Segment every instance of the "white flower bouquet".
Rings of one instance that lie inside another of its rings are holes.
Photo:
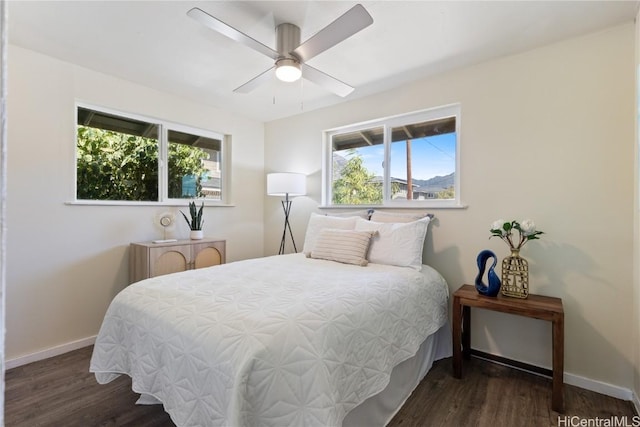
[[[512,251],[514,250],[519,251],[525,243],[531,240],[539,239],[539,235],[544,234],[544,232],[536,230],[535,223],[529,219],[522,220],[520,223],[514,220],[512,221],[507,221],[500,219],[493,222],[490,230],[491,234],[490,238],[495,236],[499,237],[507,243]],[[518,238],[514,241],[515,234],[514,230],[518,232]]]

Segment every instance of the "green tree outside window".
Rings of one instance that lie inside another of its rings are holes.
[[[84,126],[77,126],[77,198],[81,200],[107,200],[158,201],[158,143],[156,139],[142,137]],[[186,175],[196,176],[196,197],[200,197],[201,187],[200,182],[205,172],[202,161],[209,155],[201,149],[181,144],[169,143],[169,197],[176,198],[182,197],[182,177]]]

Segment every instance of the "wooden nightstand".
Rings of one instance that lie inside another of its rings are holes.
[[[470,341],[471,307],[479,308],[544,320],[552,322],[552,376],[553,380],[552,397],[552,409],[558,412],[564,412],[563,386],[564,338],[564,314],[562,300],[558,298],[529,294],[528,299],[522,299],[506,297],[500,294],[496,297],[488,297],[478,294],[474,286],[464,285],[453,294],[453,373],[455,378],[462,378],[462,357],[469,359],[471,354]]]
[[[130,243],[130,283],[148,278],[171,273],[217,265],[225,263],[226,240],[212,238],[207,238],[199,240],[178,240],[174,242],[155,243],[151,242]]]

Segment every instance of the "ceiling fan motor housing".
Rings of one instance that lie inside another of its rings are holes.
[[[276,28],[276,49],[281,56],[279,59],[292,59],[298,62],[301,60],[290,53],[300,45],[300,28],[294,24],[288,23],[281,23]]]

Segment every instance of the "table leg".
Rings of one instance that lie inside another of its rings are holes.
[[[462,318],[460,299],[454,295],[452,311],[452,331],[453,353],[453,376],[456,378],[462,378],[462,357],[461,348]]]
[[[563,379],[564,353],[564,316],[562,312],[554,317],[552,329],[553,353],[553,375],[552,398],[552,409],[557,412],[564,412]]]
[[[462,354],[464,359],[469,360],[471,355],[471,348],[470,344],[471,336],[470,326],[471,322],[471,306],[462,306],[462,320],[463,324],[462,329]]]

